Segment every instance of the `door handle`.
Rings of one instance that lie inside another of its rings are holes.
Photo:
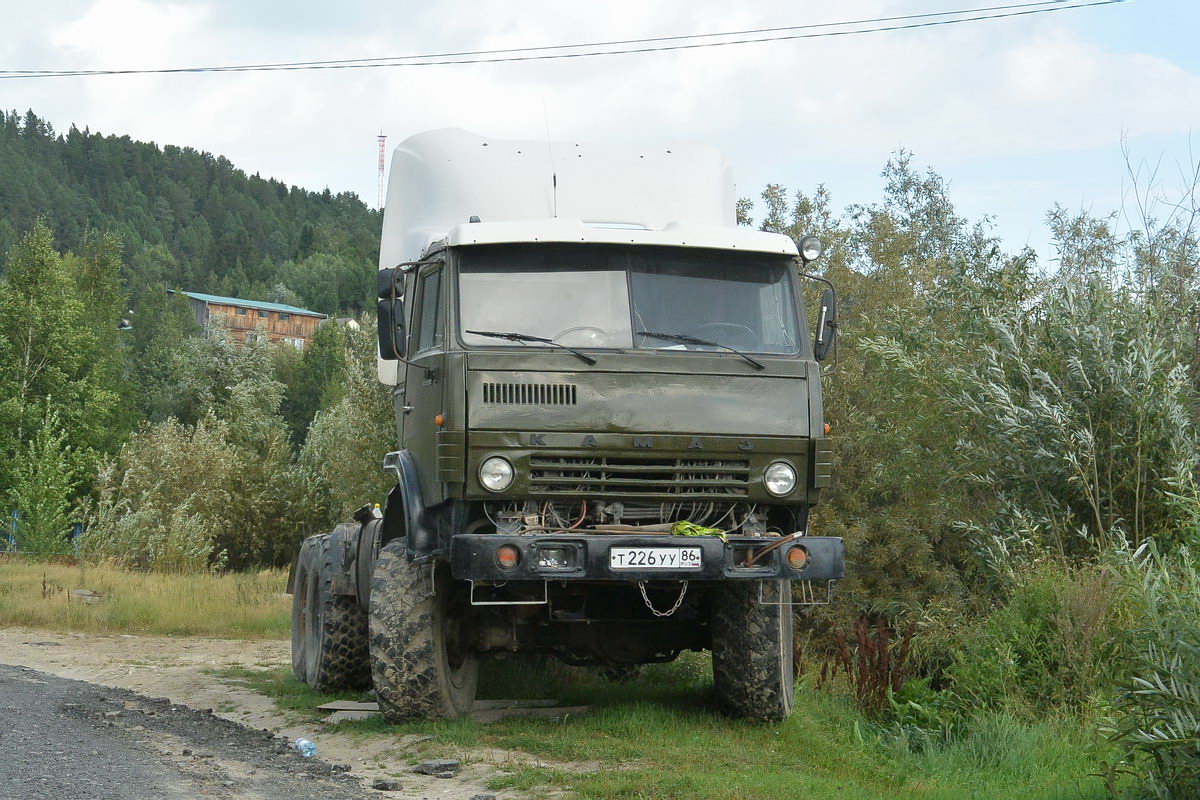
[[[406,414],[411,412],[414,408],[413,406],[409,405],[405,404],[407,405],[402,406],[402,411]]]

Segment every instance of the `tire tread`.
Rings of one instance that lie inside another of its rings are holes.
[[[710,619],[712,638],[714,692],[718,706],[729,716],[765,721],[783,721],[792,711],[794,681],[792,670],[792,625],[789,582],[777,582],[778,591],[783,593],[783,605],[759,604],[760,583],[755,581],[737,581],[718,587],[713,596]],[[763,583],[763,590],[769,600],[772,594]]]
[[[403,539],[390,542],[380,549],[372,578],[369,622],[371,672],[377,700],[384,718],[390,722],[420,719],[455,717],[468,713],[474,698],[474,671],[469,677],[469,687],[459,692],[449,686],[442,650],[436,639],[439,595],[430,591],[430,567],[408,561]]]
[[[293,599],[293,673],[314,689],[323,692],[364,689],[370,684],[367,615],[352,596],[334,594],[332,584],[335,566],[334,537],[328,533],[307,538],[303,543],[298,561]],[[312,589],[316,591],[318,612],[315,619],[303,619],[306,582],[310,580],[314,582]]]

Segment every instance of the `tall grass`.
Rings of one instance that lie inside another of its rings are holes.
[[[112,567],[79,564],[32,562],[16,557],[0,558],[0,625],[90,632],[204,636],[236,638],[283,638],[288,635],[290,622],[290,598],[285,594],[286,570],[276,569],[248,573],[172,575],[131,571]],[[72,592],[85,589],[100,596],[92,602]]]

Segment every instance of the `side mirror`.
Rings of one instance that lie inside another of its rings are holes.
[[[403,274],[401,269],[394,267],[377,270],[377,297],[382,300],[403,295]]]
[[[380,358],[386,360],[402,360],[405,354],[404,315],[402,295],[403,291],[403,273],[401,269],[395,267],[377,270],[377,319],[378,341]]]
[[[380,358],[387,360],[400,360],[404,358],[406,341],[404,325],[404,315],[403,300],[398,297],[394,299],[379,299],[377,306],[377,321],[378,341]]]
[[[824,361],[832,348],[836,337],[837,323],[836,294],[832,288],[826,288],[822,295],[814,343],[814,356],[817,361]]]

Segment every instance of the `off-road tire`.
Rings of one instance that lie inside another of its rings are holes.
[[[309,637],[307,614],[308,608],[309,575],[314,570],[313,547],[316,537],[311,537],[303,541],[299,550],[293,575],[291,629],[291,649],[293,674],[299,681],[306,681],[306,641]]]
[[[367,615],[352,596],[333,594],[332,577],[334,573],[334,540],[329,534],[306,539],[308,565],[302,574],[298,563],[293,608],[293,671],[312,688],[323,692],[366,688],[370,683]],[[302,678],[296,668],[296,638],[301,642]],[[299,606],[299,637],[297,637],[297,606]],[[300,562],[307,560],[302,549]]]
[[[719,708],[729,716],[764,721],[782,721],[790,715],[793,702],[793,623],[790,582],[784,581],[735,581],[716,587],[711,597],[710,624],[715,699]],[[760,603],[760,586],[765,603]]]
[[[369,616],[371,672],[379,707],[387,722],[435,718],[456,718],[471,712],[478,681],[478,659],[463,628],[470,605],[463,601],[461,587],[455,584],[444,565],[431,572],[430,563],[414,564],[407,559],[404,540],[396,539],[382,547],[373,571]]]

